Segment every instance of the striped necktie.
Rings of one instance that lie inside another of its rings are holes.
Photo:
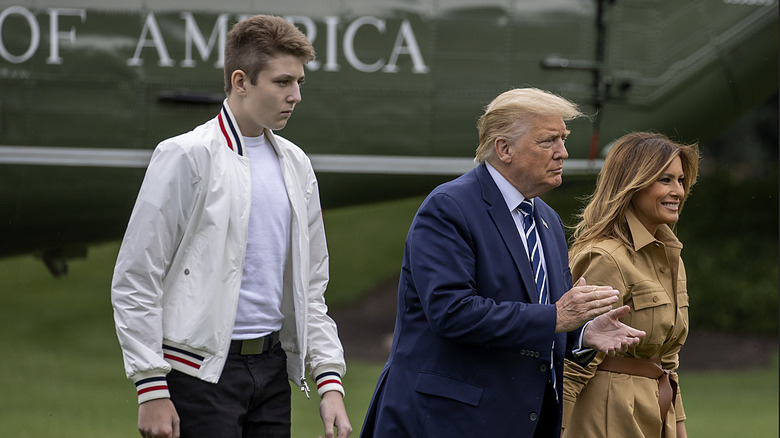
[[[539,249],[540,245],[533,215],[533,205],[528,199],[524,199],[518,207],[523,216],[523,225],[525,232],[528,249],[534,274],[536,287],[539,294],[539,304],[549,304],[547,289],[546,274],[543,266],[541,262],[541,255]],[[550,363],[550,374],[549,378],[556,396],[556,401],[558,401],[558,397],[553,355],[555,341],[551,350]]]
[[[533,205],[528,199],[524,199],[518,207],[523,216],[523,223],[528,249],[533,271],[540,304],[547,304],[548,300],[546,274],[541,261],[541,254],[539,250],[540,245],[533,215]]]

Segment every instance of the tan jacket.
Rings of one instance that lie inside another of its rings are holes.
[[[661,358],[663,368],[672,372],[671,378],[677,381],[678,353],[687,338],[689,297],[687,292],[685,271],[680,255],[682,245],[667,225],[660,226],[654,238],[629,209],[626,215],[634,247],[627,247],[615,239],[603,240],[587,246],[572,256],[570,262],[573,278],[584,277],[588,284],[607,285],[620,291],[621,299],[614,306],[629,305],[632,311],[620,321],[647,333],[638,345],[620,356],[634,358]],[[665,426],[660,416],[657,380],[642,377],[596,370],[604,355],[600,352],[587,367],[583,368],[569,361],[565,363],[563,396],[564,400],[563,424],[565,429],[563,437],[659,437],[672,438],[676,436],[675,422],[686,419],[679,391],[668,413]]]

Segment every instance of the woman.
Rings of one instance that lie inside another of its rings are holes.
[[[697,145],[680,145],[657,133],[638,132],[625,135],[616,142],[608,154],[596,183],[596,187],[574,230],[570,261],[573,278],[584,277],[589,284],[608,285],[620,291],[622,297],[614,306],[629,305],[632,311],[621,321],[646,333],[637,346],[615,357],[599,353],[586,368],[567,361],[564,373],[564,438],[611,437],[686,437],[683,405],[677,386],[678,353],[688,334],[688,299],[685,270],[680,256],[682,245],[672,231],[684,202],[697,178],[699,156]]]

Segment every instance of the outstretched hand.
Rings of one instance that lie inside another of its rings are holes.
[[[642,337],[645,336],[645,332],[631,327],[620,322],[618,319],[628,314],[630,310],[629,306],[622,306],[597,317],[586,326],[583,332],[583,346],[595,349],[610,355],[627,351],[629,348],[637,345]]]

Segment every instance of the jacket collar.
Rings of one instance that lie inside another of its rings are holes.
[[[230,109],[226,98],[223,102],[221,110],[217,117],[220,130],[226,143],[227,147],[234,151],[240,156],[245,156],[245,147],[243,142],[243,138],[236,121]]]
[[[657,241],[663,243],[666,247],[682,248],[682,245],[671,229],[666,223],[659,226],[656,232],[656,236],[653,236],[638,219],[632,207],[629,207],[626,211],[626,218],[631,235],[634,247],[634,251],[638,251],[644,247]]]

